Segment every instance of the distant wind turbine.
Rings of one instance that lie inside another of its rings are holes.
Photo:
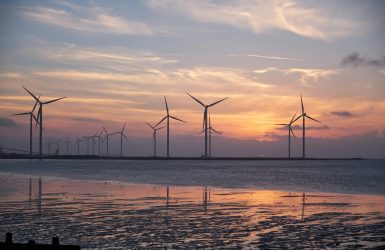
[[[212,137],[211,138],[212,131],[213,131],[218,134],[222,134],[222,132],[220,132],[214,129],[211,125],[211,119],[209,114],[209,128],[208,126],[209,133],[208,131],[209,137],[209,151],[208,156],[211,157],[211,153]],[[201,130],[203,131],[199,134],[203,134],[201,133],[205,132],[205,130]]]
[[[12,116],[27,115],[31,116],[30,117],[30,155],[32,155],[32,147],[33,141],[32,143],[33,137],[33,131],[32,129],[33,119],[35,120],[37,124],[39,123],[37,119],[33,113],[38,103],[38,101],[36,101],[34,106],[32,110],[33,111],[28,112],[20,113],[13,114]],[[38,100],[40,97],[39,95],[39,97]]]
[[[69,144],[71,144],[69,136],[68,136],[66,140],[62,142],[66,144],[66,154],[68,157],[69,153]]]
[[[128,142],[128,139],[124,133],[125,128],[126,124],[127,123],[125,123],[121,131],[116,132],[109,135],[121,134],[120,135],[120,157],[124,156],[123,155],[123,136]],[[107,141],[108,143],[108,140]]]
[[[295,137],[294,133],[293,132],[292,127],[291,127],[294,122],[295,117],[297,113],[298,112],[296,112],[289,123],[287,124],[274,124],[277,125],[287,126],[288,128],[288,158],[291,158],[291,134]]]
[[[93,137],[96,138],[98,138],[98,154],[100,157],[100,149],[101,135],[104,131],[103,128],[101,131],[96,133]]]
[[[204,107],[203,125],[203,131],[205,131],[205,155],[203,156],[207,157],[208,155],[207,149],[208,139],[208,118],[207,120],[208,108],[209,108],[229,98],[227,97],[225,98],[208,105],[206,105],[202,102],[193,96],[186,92],[189,96],[197,102]]]
[[[39,135],[39,155],[42,156],[42,152],[43,134],[43,105],[55,102],[65,98],[67,97],[63,97],[47,101],[43,102],[41,102],[39,98],[38,98],[30,92],[27,88],[23,86],[24,89],[39,103],[39,107],[37,120],[39,120],[39,128],[40,126]],[[40,117],[40,121],[39,119]]]
[[[308,118],[319,123],[321,123],[321,122],[309,116],[305,113],[304,108],[302,97],[302,93],[300,96],[301,96],[301,102],[302,114],[295,119],[292,123],[293,123],[299,119],[301,116],[303,119],[303,127],[302,125],[303,133],[303,153],[302,158],[305,158],[305,118]]]
[[[153,144],[154,157],[156,157],[156,139],[157,131],[164,128],[165,126],[157,128],[152,126],[148,123],[146,122],[147,125],[153,130],[153,134],[152,138]]]
[[[183,120],[170,115],[169,112],[169,110],[167,102],[166,97],[164,97],[166,108],[167,113],[165,117],[157,123],[155,127],[156,127],[160,124],[166,119],[167,119],[167,125],[166,123],[167,131],[167,157],[170,157],[169,150],[169,131],[170,125],[169,127],[170,118],[186,123],[188,123],[187,122]]]
[[[83,140],[77,136],[76,137],[77,142],[76,140],[77,148],[77,154],[80,155],[80,142],[85,141]]]
[[[106,138],[106,145],[107,143],[106,150],[106,156],[109,156],[109,135],[110,135],[104,126],[103,127],[104,132],[105,130],[106,135],[104,139],[103,138],[103,142]]]

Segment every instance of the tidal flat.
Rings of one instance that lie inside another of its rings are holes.
[[[186,186],[172,186],[145,184],[135,184],[119,181],[77,180],[58,177],[44,177],[5,173],[0,173],[0,236],[5,237],[5,232],[13,232],[15,242],[26,242],[32,238],[39,243],[49,243],[52,236],[59,236],[62,244],[78,244],[84,249],[90,249],[187,248],[234,248],[257,249],[286,248],[294,249],[303,248],[385,248],[385,195],[344,194],[313,192],[300,193],[283,190],[267,190],[251,188],[229,188]]]

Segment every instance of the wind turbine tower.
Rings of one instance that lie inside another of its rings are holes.
[[[13,114],[12,116],[27,115],[31,116],[30,117],[30,155],[32,155],[33,151],[32,153],[33,136],[32,123],[33,125],[33,119],[35,120],[37,124],[39,123],[37,119],[33,113],[36,107],[38,102],[36,101],[34,106],[32,110],[33,111],[28,112],[20,113]],[[40,96],[39,97],[40,99]]]

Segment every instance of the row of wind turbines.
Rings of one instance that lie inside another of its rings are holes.
[[[36,123],[35,127],[39,124],[39,155],[43,156],[43,106],[66,98],[67,97],[62,97],[47,101],[41,101],[40,95],[37,97],[24,86],[22,87],[34,98],[35,102],[32,110],[28,112],[18,113],[13,115],[30,115],[30,154],[32,155],[32,129],[33,119]],[[126,126],[126,122],[120,131],[109,133],[107,129],[103,126],[102,129],[95,134],[90,136],[76,136],[77,152],[80,156],[80,142],[87,142],[87,155],[89,152],[89,142],[92,141],[92,152],[94,155],[94,147],[96,138],[98,142],[98,156],[101,153],[100,146],[102,142],[106,141],[106,155],[109,156],[109,137],[115,135],[120,135],[120,156],[123,157],[123,139],[128,140],[128,139],[124,132]],[[203,123],[202,130],[199,134],[204,133],[204,141],[205,149],[203,157],[211,157],[211,133],[223,134],[211,127],[211,121],[208,109],[228,99],[228,97],[222,99],[207,105],[197,98],[186,92],[186,94],[203,107]],[[145,122],[152,130],[153,156],[157,157],[157,132],[166,127],[167,149],[167,157],[170,157],[170,119],[185,123],[188,123],[181,119],[171,115],[169,109],[166,97],[164,97],[166,111],[166,115],[155,125]],[[274,124],[277,125],[288,127],[288,157],[291,158],[291,135],[295,136],[292,127],[292,125],[302,117],[302,157],[305,158],[305,120],[310,119],[319,123],[321,122],[309,116],[305,111],[302,96],[301,94],[301,107],[302,113],[296,117],[297,111],[293,116],[288,124]],[[70,142],[69,137],[64,142],[67,146],[67,155]],[[50,140],[47,142],[50,154],[50,146],[55,143]],[[34,111],[39,103],[39,107],[36,118]],[[58,151],[60,140],[56,141]],[[165,121],[167,123],[163,126],[159,126]],[[104,138],[101,137],[104,132]]]

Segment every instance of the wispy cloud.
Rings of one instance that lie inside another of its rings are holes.
[[[356,116],[356,115],[350,112],[346,111],[334,111],[329,113],[332,115],[342,117],[352,117]]]
[[[95,123],[99,123],[103,121],[103,120],[95,118],[79,117],[74,117],[72,118],[71,119],[71,120],[79,122]]]
[[[242,29],[246,29],[258,33],[267,31],[273,29],[279,29],[288,31],[298,35],[323,40],[329,40],[350,34],[360,26],[355,20],[342,18],[334,16],[326,8],[320,9],[306,7],[295,1],[289,0],[283,2],[276,0],[271,1],[253,0],[238,0],[222,1],[200,0],[193,1],[171,0],[147,0],[146,2],[149,7],[155,10],[171,11],[180,15],[186,16],[198,22],[213,23],[228,25]]]
[[[86,7],[64,2],[60,2],[63,8],[52,8],[43,6],[31,7],[23,7],[19,12],[20,15],[25,18],[36,21],[73,30],[98,33],[113,34],[144,35],[150,35],[154,34],[154,30],[146,24],[142,22],[136,21],[113,15],[111,10],[88,6]]]
[[[348,66],[356,67],[361,66],[367,66],[380,67],[384,67],[385,65],[385,56],[383,56],[378,59],[374,59],[362,56],[358,53],[357,52],[353,52],[353,53],[345,57],[341,60],[341,66],[347,67]]]
[[[230,54],[227,56],[234,57],[253,57],[265,59],[279,60],[283,60],[296,61],[300,59],[296,58],[283,57],[275,56],[271,56],[255,54],[244,55],[235,53],[234,54]]]
[[[264,74],[272,72],[280,72],[284,74],[295,74],[299,75],[299,79],[301,83],[305,84],[309,81],[317,81],[321,78],[327,78],[340,72],[342,71],[339,69],[332,69],[310,68],[295,68],[281,69],[273,67],[269,67],[267,68],[257,69],[253,71],[254,73],[259,74]]]

